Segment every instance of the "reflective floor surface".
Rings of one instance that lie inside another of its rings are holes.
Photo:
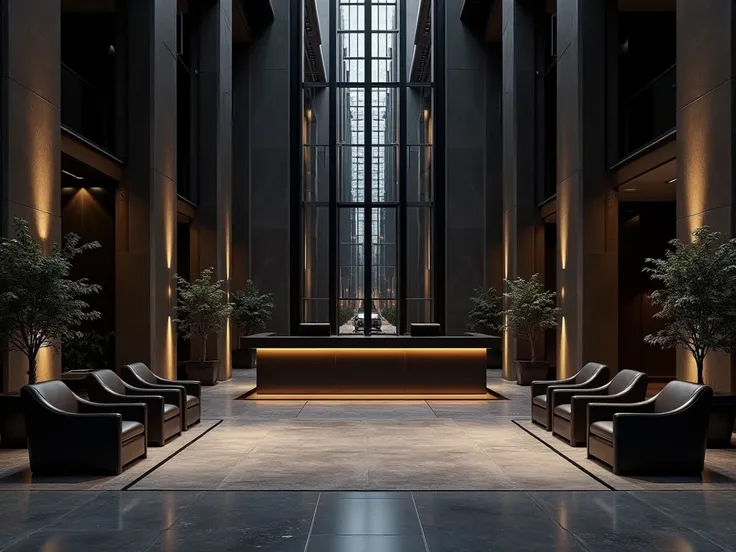
[[[170,491],[120,491],[94,493],[89,491],[0,492],[0,550],[57,552],[212,551],[386,552],[467,551],[542,552],[565,551],[626,552],[631,551],[694,552],[736,550],[736,492],[601,492],[597,491],[528,493],[520,491],[477,492],[351,493],[210,491],[206,492]]]

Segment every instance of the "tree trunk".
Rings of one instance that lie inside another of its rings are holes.
[[[535,347],[535,340],[533,339],[529,339],[530,346],[531,352],[531,361],[533,364],[536,360]]]
[[[204,363],[207,359],[207,340],[208,336],[206,334],[202,339],[202,345],[203,343],[202,352],[202,360]]]
[[[704,383],[703,377],[704,365],[704,358],[696,358],[697,372],[697,376],[698,384],[703,385]]]
[[[37,352],[28,356],[28,373],[27,371],[28,379],[28,384],[35,384],[37,376]]]

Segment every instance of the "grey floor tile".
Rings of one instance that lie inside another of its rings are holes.
[[[129,492],[110,491],[102,493],[51,524],[44,529],[52,532],[99,531],[123,532],[163,530],[171,526],[202,494],[197,492],[176,492],[172,491],[160,492],[133,491]]]
[[[17,542],[7,550],[11,552],[44,552],[48,551],[59,552],[84,552],[88,551],[103,552],[141,552],[147,549],[152,542],[158,537],[160,531],[146,531],[128,532],[98,531],[58,532],[40,531],[31,534],[27,537]]]
[[[165,531],[145,552],[285,552],[303,552],[307,538],[307,534],[292,535],[266,529],[247,528],[211,529],[204,528],[176,527]]]
[[[307,535],[313,518],[318,497],[318,493],[252,492],[239,492],[219,491],[206,493],[181,516],[175,524],[174,528],[186,527],[191,528],[219,530],[226,529],[258,530],[281,535]]]
[[[414,503],[410,495],[399,498],[344,498],[328,497],[324,500],[320,500],[314,520],[312,535],[417,535],[421,532]]]
[[[420,534],[412,536],[359,535],[346,536],[324,535],[312,536],[309,541],[307,552],[426,552],[425,544]]]
[[[736,513],[736,492],[716,492],[712,491],[700,492],[677,491],[673,492],[640,492],[630,493],[633,497],[670,517],[681,526],[689,529],[729,549],[736,550],[736,524],[734,520]]]

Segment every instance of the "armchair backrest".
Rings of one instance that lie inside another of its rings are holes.
[[[37,398],[39,398],[48,403],[52,406],[64,412],[74,413],[78,413],[78,403],[76,395],[60,380],[52,380],[44,382],[25,386],[24,390]]]
[[[632,370],[625,369],[618,372],[612,379],[608,387],[608,395],[614,395],[622,392],[628,388],[637,380],[643,377],[648,377],[644,373]]]
[[[151,384],[156,384],[157,382],[155,376],[145,364],[138,362],[134,363],[123,366],[123,370],[127,370],[136,375],[141,379]]]
[[[126,389],[123,381],[111,369],[97,370],[89,375],[94,378],[102,385],[108,388],[109,390],[122,395],[126,395]]]
[[[684,405],[692,398],[708,387],[684,381],[672,381],[667,383],[660,393],[655,397],[654,404],[654,411],[658,413],[672,411]]]
[[[575,376],[575,383],[578,384],[584,383],[592,378],[599,372],[604,369],[606,370],[608,369],[606,365],[594,362],[588,362]]]

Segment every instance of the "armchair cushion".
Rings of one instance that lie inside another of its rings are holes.
[[[143,424],[136,422],[122,421],[122,439],[123,443],[127,442],[135,437],[143,434],[145,430],[145,426]]]
[[[554,410],[554,414],[559,416],[567,420],[571,419],[572,414],[571,410],[572,410],[571,404],[565,404],[557,406]]]
[[[542,395],[538,395],[534,397],[533,398],[533,404],[535,404],[546,408],[547,404],[547,398],[546,394]]]
[[[613,427],[613,421],[601,421],[593,423],[590,427],[590,433],[611,443],[613,443],[614,438]]]
[[[179,415],[179,409],[177,406],[170,404],[165,404],[164,407],[164,420],[168,420],[175,416]]]
[[[200,401],[198,397],[190,395],[187,395],[186,400],[186,406],[189,407],[197,405]]]

